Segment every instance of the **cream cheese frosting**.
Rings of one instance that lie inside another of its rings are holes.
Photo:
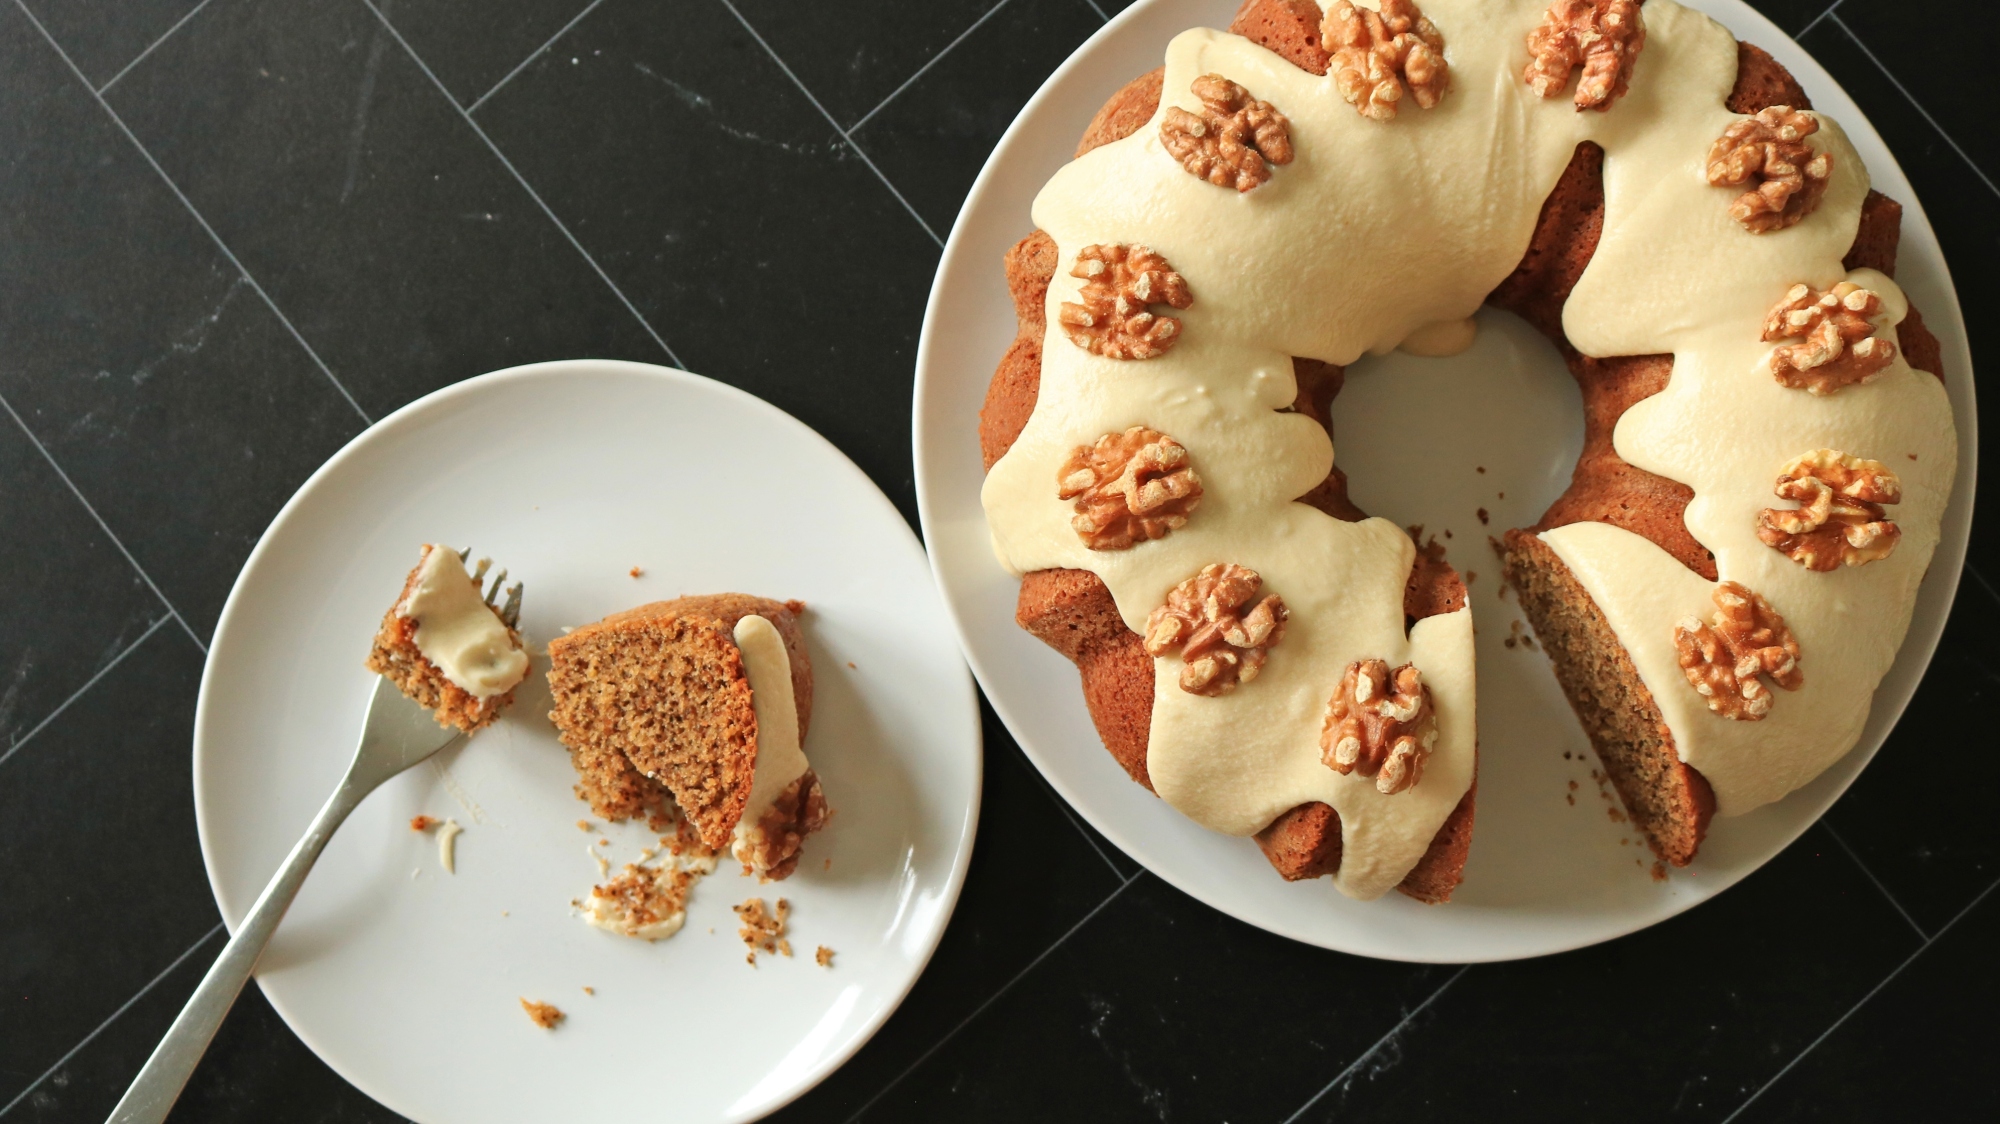
[[[455,550],[437,543],[427,545],[415,582],[396,612],[416,622],[413,639],[420,653],[450,681],[477,699],[488,699],[507,692],[523,680],[529,668],[529,658],[494,611],[482,600],[479,589]]]
[[[1824,398],[1780,387],[1769,373],[1761,320],[1792,284],[1838,282],[1867,188],[1865,168],[1832,120],[1808,142],[1833,156],[1833,180],[1817,213],[1789,230],[1751,236],[1726,214],[1734,192],[1709,186],[1702,172],[1709,146],[1737,116],[1725,108],[1738,60],[1734,38],[1710,19],[1666,0],[1643,6],[1647,38],[1628,92],[1603,114],[1535,95],[1522,79],[1528,32],[1540,22],[1546,0],[1427,0],[1422,8],[1444,35],[1452,89],[1434,110],[1408,106],[1390,123],[1361,118],[1333,85],[1243,38],[1206,28],[1183,32],[1168,46],[1162,103],[1150,124],[1061,168],[1035,200],[1033,218],[1058,244],[1037,406],[1019,438],[988,475],[982,496],[997,557],[1014,573],[1068,567],[1098,574],[1135,632],[1173,586],[1213,561],[1247,565],[1292,609],[1284,640],[1256,680],[1214,699],[1180,690],[1176,660],[1157,660],[1147,768],[1158,794],[1211,830],[1249,836],[1298,803],[1323,800],[1340,812],[1344,850],[1335,886],[1356,899],[1378,897],[1406,876],[1471,783],[1476,735],[1472,627],[1467,610],[1426,619],[1405,634],[1401,595],[1415,554],[1407,534],[1383,518],[1343,523],[1295,500],[1327,476],[1335,449],[1317,423],[1283,410],[1295,397],[1291,355],[1343,364],[1400,346],[1435,355],[1470,342],[1461,325],[1520,260],[1548,195],[1581,141],[1603,145],[1606,216],[1598,251],[1567,304],[1564,323],[1574,345],[1592,356],[1673,353],[1669,388],[1628,411],[1615,431],[1621,457],[1695,489],[1686,523],[1730,578],[1766,594],[1800,636],[1807,684],[1757,724],[1709,715],[1674,662],[1672,626],[1707,604],[1712,586],[1640,536],[1590,523],[1544,535],[1600,604],[1663,709],[1683,758],[1708,775],[1725,815],[1776,799],[1819,772],[1857,739],[1871,692],[1899,646],[1952,482],[1955,435],[1941,385],[1901,361],[1874,382]],[[1784,461],[1820,446],[1891,462],[1903,476],[1902,545],[1888,560],[1829,574],[1809,572],[1755,539],[1754,522]],[[1187,526],[1127,551],[1091,552],[1074,533],[1055,476],[1072,449],[1140,424],[1184,444],[1205,490]],[[1318,738],[1328,698],[1350,660],[1414,661],[1433,690],[1441,737],[1417,787],[1391,797],[1321,764]],[[1195,294],[1172,351],[1145,361],[1114,361],[1079,349],[1060,333],[1058,311],[1082,286],[1067,269],[1084,245],[1141,243],[1163,254]],[[1193,79],[1219,72],[1290,118],[1294,160],[1247,194],[1190,176],[1161,146],[1158,122],[1169,107],[1199,110]],[[1893,281],[1873,273],[1853,278],[1884,296],[1884,327],[1906,307]]]
[[[742,863],[755,867],[754,856],[763,852],[761,821],[787,787],[805,773],[810,766],[802,748],[789,656],[782,635],[768,619],[754,614],[739,618],[733,633],[752,694],[752,705],[757,727],[757,749],[751,792],[732,839],[732,854]]]

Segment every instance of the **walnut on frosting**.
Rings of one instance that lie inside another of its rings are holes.
[[[1178,684],[1186,692],[1209,696],[1220,696],[1255,678],[1273,648],[1281,641],[1289,611],[1276,594],[1257,599],[1262,578],[1254,571],[1236,564],[1211,564],[1175,587],[1149,617],[1143,648],[1155,658],[1178,652],[1184,662]]]
[[[1337,773],[1375,777],[1377,791],[1391,795],[1408,790],[1419,782],[1425,763],[1435,747],[1438,731],[1430,692],[1415,665],[1405,664],[1391,670],[1385,660],[1371,659],[1350,663],[1328,705],[1320,740],[1323,762]]]
[[[1125,550],[1134,544],[1160,538],[1184,525],[1202,497],[1202,485],[1190,463],[1187,450],[1170,436],[1140,425],[1119,433],[1104,434],[1094,445],[1076,447],[1059,472],[1058,497],[1074,501],[1073,529],[1090,550]]]
[[[1164,354],[1179,339],[1180,320],[1150,311],[1155,304],[1186,310],[1194,301],[1185,280],[1157,253],[1142,245],[1109,244],[1087,246],[1080,252],[1070,275],[1084,279],[1079,303],[1063,302],[1058,319],[1066,335],[1078,346],[1106,358],[1144,360]]]
[[[1762,720],[1770,711],[1774,698],[1764,678],[1789,691],[1803,686],[1799,645],[1785,621],[1762,596],[1733,581],[1720,583],[1712,595],[1718,610],[1711,625],[1691,616],[1675,626],[1674,637],[1679,663],[1692,687],[1703,696],[1710,710],[1728,719],[1749,721]]]
[[[1780,497],[1799,502],[1796,509],[1763,509],[1758,516],[1757,538],[1809,569],[1822,572],[1864,564],[1887,557],[1900,541],[1900,528],[1886,517],[1881,505],[1901,502],[1900,478],[1882,462],[1858,458],[1833,449],[1819,449],[1793,459],[1783,467],[1774,492]]]
[[[1394,118],[1406,88],[1421,108],[1435,108],[1450,85],[1443,39],[1435,25],[1409,0],[1381,0],[1379,11],[1358,8],[1348,0],[1337,0],[1325,13],[1321,28],[1324,44],[1331,52],[1331,68],[1337,89],[1363,116],[1384,122]]]
[[[1287,118],[1269,103],[1256,99],[1242,86],[1216,73],[1195,78],[1190,89],[1202,101],[1203,111],[1196,114],[1175,106],[1166,109],[1160,129],[1163,146],[1188,172],[1212,184],[1246,192],[1271,178],[1270,166],[1291,163],[1293,154]]]
[[[1748,187],[1730,206],[1729,214],[1753,234],[1789,228],[1816,210],[1829,185],[1833,156],[1813,150],[1803,139],[1818,131],[1819,123],[1811,114],[1778,104],[1732,123],[1710,148],[1705,175],[1712,186]]]
[[[1582,71],[1573,100],[1578,111],[1593,109],[1605,111],[1628,90],[1635,62],[1646,40],[1637,0],[1557,0],[1545,11],[1542,24],[1527,37],[1530,59],[1523,76],[1528,85],[1542,98],[1560,97],[1578,66]]]
[[[1882,301],[1876,292],[1844,281],[1823,292],[1801,283],[1793,286],[1767,316],[1761,339],[1768,342],[1790,339],[1802,341],[1778,348],[1771,357],[1772,374],[1784,385],[1823,396],[1874,378],[1894,361],[1897,345],[1876,335],[1871,318],[1881,312]]]

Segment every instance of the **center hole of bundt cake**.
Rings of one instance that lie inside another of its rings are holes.
[[[1512,313],[1484,307],[1477,314],[1478,332],[1470,348],[1446,358],[1422,358],[1399,350],[1383,356],[1365,356],[1347,368],[1344,385],[1331,407],[1337,466],[1347,474],[1350,496],[1361,509],[1407,527],[1419,523],[1447,549],[1446,557],[1460,573],[1483,572],[1489,600],[1499,567],[1485,540],[1511,527],[1531,526],[1568,485],[1583,443],[1584,423],[1580,393],[1556,347]]]

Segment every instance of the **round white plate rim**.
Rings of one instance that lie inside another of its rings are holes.
[[[208,647],[198,690],[191,752],[198,838],[207,877],[227,931],[233,934],[252,901],[233,906],[227,899],[202,802],[204,746],[214,716],[217,668],[229,650],[232,631],[250,626],[238,624],[233,612],[255,580],[261,560],[275,545],[296,511],[350,461],[404,429],[507,382],[585,373],[612,373],[657,379],[750,405],[819,447],[859,484],[859,491],[907,534],[912,545],[929,559],[921,541],[879,487],[831,441],[786,411],[740,388],[683,370],[633,361],[585,358],[529,363],[474,376],[440,388],[406,404],[364,428],[309,476],[273,517],[243,565],[224,604]],[[755,1115],[727,1117],[728,1124],[769,1115],[811,1090],[859,1051],[900,1007],[930,962],[961,896],[972,853],[982,802],[983,739],[973,681],[968,673],[955,703],[970,714],[971,784],[944,887],[945,905],[890,1001],[842,1045],[805,1073],[785,1092]],[[265,990],[266,998],[291,1030],[329,1067],[376,1101],[404,1114],[394,1090],[380,1088],[366,1075],[349,1072],[282,996]]]
[[[1001,174],[1009,153],[1037,114],[1071,75],[1089,68],[1094,52],[1158,9],[1179,3],[1211,6],[1226,19],[1231,0],[1139,0],[1111,18],[1057,67],[1016,115],[977,176],[946,241],[928,302],[917,355],[912,432],[918,510],[934,575],[970,666],[996,713],[1044,778],[1091,826],[1146,869],[1186,894],[1246,923],[1309,944],[1369,957],[1416,962],[1471,963],[1550,955],[1608,941],[1659,923],[1712,899],[1777,856],[1818,821],[1874,756],[1907,707],[1941,639],[1966,557],[1977,474],[1977,414],[1969,344],[1954,282],[1927,214],[1903,171],[1871,122],[1826,70],[1785,32],[1742,0],[1679,0],[1767,50],[1813,94],[1822,112],[1831,109],[1868,163],[1872,180],[1904,206],[1902,252],[1934,272],[1946,301],[1926,301],[1927,322],[1942,342],[1960,442],[1958,475],[1942,531],[1898,658],[1879,688],[1861,742],[1821,776],[1845,773],[1807,812],[1803,803],[1790,831],[1757,860],[1704,883],[1697,894],[1661,909],[1632,911],[1620,921],[1523,948],[1495,950],[1464,946],[1450,956],[1413,953],[1390,945],[1370,945],[1307,929],[1214,900],[1189,871],[1148,859],[1147,843],[1122,829],[1071,786],[1018,718],[1017,700],[995,687],[998,681],[970,618],[970,593],[959,584],[947,547],[941,550],[936,530],[954,516],[934,480],[933,462],[962,454],[973,431],[965,419],[932,407],[945,380],[966,376],[934,360],[939,333],[949,329],[946,291],[965,248],[978,202]],[[1796,803],[1809,794],[1799,791],[1786,799]]]

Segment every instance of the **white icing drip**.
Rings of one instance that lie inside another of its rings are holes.
[[[416,582],[397,609],[399,615],[416,621],[413,640],[420,653],[449,680],[469,694],[483,700],[505,693],[525,678],[530,663],[527,653],[517,645],[495,612],[481,599],[479,586],[466,571],[457,553],[448,547],[434,544],[426,546]]]
[[[1758,741],[1773,723],[1731,723],[1706,713],[1671,661],[1671,625],[1699,604],[1656,615],[1645,599],[1711,588],[1643,539],[1622,532],[1615,551],[1589,529],[1551,536],[1597,598],[1629,609],[1614,624],[1657,698],[1685,694],[1668,717],[1684,756],[1711,775],[1724,810],[1754,807],[1810,777],[1855,741],[1871,690],[1899,644],[1952,480],[1954,436],[1940,386],[1899,363],[1875,383],[1824,399],[1779,387],[1762,365],[1773,347],[1756,341],[1764,312],[1796,281],[1830,285],[1856,229],[1866,170],[1831,121],[1810,142],[1834,156],[1834,180],[1818,213],[1787,231],[1753,237],[1726,216],[1732,193],[1701,178],[1707,147],[1735,117],[1722,106],[1735,77],[1736,43],[1718,24],[1666,0],[1644,6],[1648,37],[1629,92],[1607,113],[1577,112],[1568,98],[1540,99],[1522,82],[1526,35],[1540,20],[1545,0],[1429,0],[1423,8],[1444,33],[1453,89],[1434,111],[1409,106],[1390,124],[1362,119],[1324,79],[1236,36],[1197,28],[1169,45],[1162,107],[1196,108],[1192,79],[1221,72],[1290,117],[1296,160],[1244,195],[1196,180],[1162,150],[1154,122],[1060,169],[1034,203],[1034,221],[1058,242],[1058,268],[1046,305],[1050,325],[1081,285],[1067,270],[1085,244],[1128,241],[1161,251],[1196,295],[1172,352],[1144,362],[1104,360],[1049,332],[1036,411],[982,491],[997,556],[1016,573],[1063,566],[1099,574],[1135,631],[1173,585],[1211,561],[1255,568],[1294,614],[1260,678],[1219,699],[1181,692],[1176,661],[1158,660],[1148,768],[1158,794],[1208,828],[1247,836],[1299,802],[1324,800],[1342,814],[1344,852],[1336,886],[1359,899],[1386,893],[1415,863],[1472,778],[1474,691],[1469,613],[1428,619],[1404,637],[1401,594],[1415,552],[1406,535],[1382,518],[1344,524],[1293,500],[1325,478],[1334,450],[1310,419],[1280,412],[1296,394],[1289,355],[1347,364],[1364,353],[1433,345],[1438,323],[1466,319],[1520,260],[1545,199],[1581,140],[1605,146],[1606,232],[1565,313],[1573,342],[1592,355],[1675,353],[1669,390],[1628,412],[1615,436],[1625,459],[1695,487],[1687,523],[1729,577],[1765,592],[1800,632],[1808,687],[1777,702],[1814,732],[1773,781],[1745,779],[1758,768],[1728,746]],[[1834,574],[1810,574],[1755,540],[1752,525],[1784,460],[1823,445],[1906,465],[1902,545],[1888,561]],[[1139,423],[1167,432],[1188,447],[1206,492],[1193,520],[1164,539],[1124,552],[1089,552],[1073,533],[1054,476],[1070,449]],[[1347,661],[1369,657],[1416,662],[1438,698],[1441,740],[1418,788],[1391,798],[1321,765],[1317,740],[1326,700]],[[1841,688],[1856,705],[1821,710],[1809,698]],[[1895,315],[1903,303],[1892,282],[1870,276]],[[1664,643],[1669,676],[1650,655]]]
[[[807,771],[809,764],[802,750],[789,656],[782,636],[771,622],[761,616],[747,615],[739,620],[733,632],[752,693],[753,709],[757,725],[757,748],[751,792],[733,836],[731,853],[741,862],[754,866],[753,857],[760,852],[763,833],[759,823],[785,789]]]

